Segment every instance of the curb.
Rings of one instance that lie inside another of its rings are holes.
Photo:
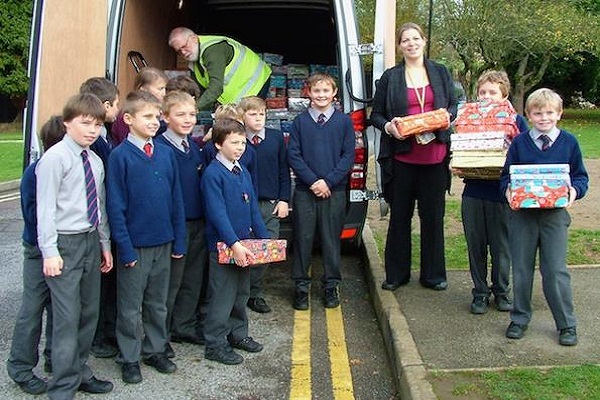
[[[401,310],[394,293],[381,289],[380,285],[385,279],[385,273],[370,226],[367,221],[363,229],[362,238],[366,256],[366,263],[368,267],[368,272],[367,276],[369,288],[384,340],[395,374],[394,378],[401,400],[438,400],[431,384],[427,379],[427,369],[421,357],[404,315]]]
[[[16,179],[18,180],[14,180],[5,182],[0,182],[0,192],[4,192],[11,191],[17,189],[19,189],[20,185],[20,179]]]

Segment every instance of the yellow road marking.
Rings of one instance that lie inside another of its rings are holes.
[[[294,324],[292,350],[291,367],[290,400],[311,400],[312,395],[311,392],[311,314],[310,310],[306,311],[302,311],[294,310]]]
[[[345,400],[354,399],[352,378],[348,356],[341,306],[338,307],[325,309],[326,313],[328,343],[331,372],[333,394],[335,400]]]

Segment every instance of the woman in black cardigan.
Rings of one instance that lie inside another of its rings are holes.
[[[397,36],[398,46],[403,55],[403,62],[385,71],[379,81],[375,93],[371,119],[374,126],[382,131],[380,151],[378,158],[382,171],[383,194],[390,207],[391,213],[386,242],[385,257],[386,278],[381,287],[386,290],[394,290],[410,281],[411,259],[411,224],[416,200],[421,228],[420,282],[423,286],[436,290],[444,290],[448,287],[445,266],[443,221],[445,210],[445,191],[449,187],[450,179],[448,162],[449,156],[450,129],[446,129],[405,138],[398,133],[395,122],[399,117],[445,108],[453,120],[456,116],[457,102],[450,73],[445,67],[424,57],[426,40],[421,27],[413,23],[405,23],[399,28]]]

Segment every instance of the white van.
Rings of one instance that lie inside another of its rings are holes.
[[[352,117],[356,133],[356,155],[350,178],[346,219],[342,239],[359,245],[367,209],[367,199],[373,193],[366,190],[368,143],[366,139],[366,83],[360,54],[359,35],[353,0],[249,0],[116,0],[70,1],[64,0],[42,1],[34,1],[34,18],[31,43],[29,72],[32,79],[25,116],[26,148],[26,163],[39,158],[40,152],[35,134],[42,123],[53,114],[59,113],[67,98],[76,92],[83,81],[91,76],[106,76],[117,84],[123,97],[132,88],[136,72],[127,57],[130,51],[142,53],[148,64],[166,70],[173,70],[181,66],[174,51],[167,45],[167,37],[171,29],[178,26],[187,26],[199,34],[218,34],[232,37],[259,53],[272,53],[282,55],[286,64],[316,64],[337,66],[340,98],[343,111]]]

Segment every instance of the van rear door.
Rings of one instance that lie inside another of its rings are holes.
[[[67,99],[78,92],[80,84],[91,76],[105,76],[106,35],[107,31],[107,0],[82,1],[55,0],[51,1],[35,0],[34,5],[28,73],[30,78],[30,84],[24,117],[24,136],[25,140],[24,167],[39,158],[41,153],[37,135],[39,128],[50,116],[61,113]]]
[[[373,57],[373,94],[375,93],[378,80],[386,69],[393,67],[396,63],[395,60],[396,48],[395,29],[396,1],[378,0],[376,3],[375,17],[374,38],[374,45],[375,51]],[[371,134],[373,135],[374,153],[376,160],[379,154],[381,131],[370,125]],[[381,180],[381,171],[377,161],[375,168],[377,187],[378,192],[382,194],[383,190]],[[382,216],[386,215],[388,210],[388,206],[384,199],[380,197],[380,211]]]

